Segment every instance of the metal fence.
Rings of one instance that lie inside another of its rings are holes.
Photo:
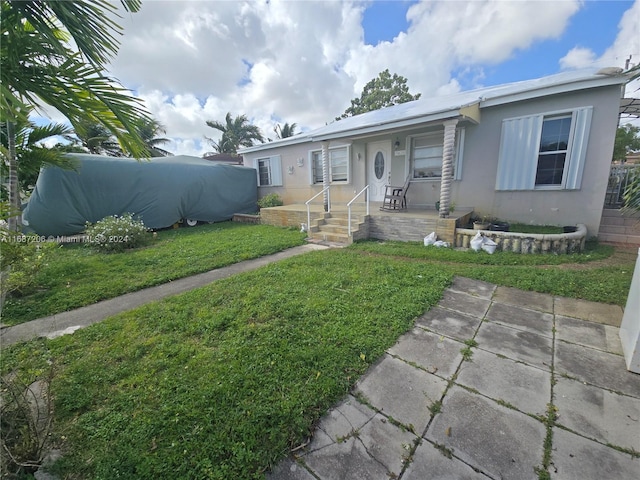
[[[605,208],[621,208],[624,204],[623,195],[626,187],[636,176],[640,176],[640,165],[612,165],[609,178],[605,201]]]

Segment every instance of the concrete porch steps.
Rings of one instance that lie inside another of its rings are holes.
[[[602,215],[601,222],[598,234],[598,240],[602,242],[623,244],[640,246],[640,213],[623,213],[618,209],[604,209]]]
[[[357,233],[363,220],[358,216],[352,214],[351,225],[352,236],[349,235],[348,214],[340,212],[340,213],[333,212],[324,214],[323,218],[315,221],[309,226],[308,235],[311,240],[348,245],[353,243],[353,233]]]

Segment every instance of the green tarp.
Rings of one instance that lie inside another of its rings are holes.
[[[85,154],[69,154],[77,163],[76,171],[50,167],[42,169],[33,193],[23,213],[24,224],[41,236],[71,235],[84,231],[86,222],[95,222],[109,215],[119,215],[129,212],[139,216],[147,227],[155,229],[168,227],[183,219],[213,222],[228,220],[236,213],[253,213],[257,211],[257,181],[255,169],[232,165],[219,164],[196,157],[183,156],[165,157],[139,161],[133,159],[109,157]]]

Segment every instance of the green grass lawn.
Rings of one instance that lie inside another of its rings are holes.
[[[626,300],[635,258],[611,263],[612,248],[593,246],[586,254],[569,256],[463,252],[408,243],[384,242],[362,242],[347,248],[314,252],[275,263],[126,313],[58,339],[33,341],[3,349],[2,375],[12,372],[27,385],[53,368],[52,394],[55,401],[55,421],[51,438],[65,452],[56,469],[61,478],[84,479],[134,478],[138,479],[257,478],[307,438],[319,418],[352,387],[357,378],[412,325],[415,318],[437,303],[455,274],[525,289],[621,304]],[[252,225],[236,242],[250,242]]]
[[[40,272],[36,281],[38,288],[29,294],[18,298],[8,298],[3,311],[3,323],[11,325],[77,308],[127,293],[224,266],[273,253],[304,243],[305,235],[293,229],[285,229],[264,225],[252,225],[230,222],[223,222],[190,228],[160,231],[150,246],[119,253],[98,253],[80,244],[62,245],[47,260],[47,266]]]

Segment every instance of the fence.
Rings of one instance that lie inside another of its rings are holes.
[[[623,195],[626,187],[636,176],[640,176],[640,165],[612,165],[609,178],[605,201],[605,208],[621,208],[624,204]]]

